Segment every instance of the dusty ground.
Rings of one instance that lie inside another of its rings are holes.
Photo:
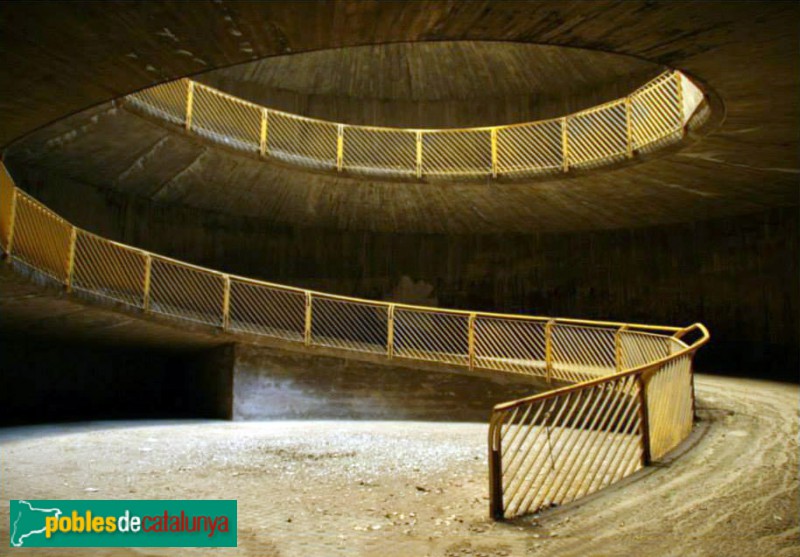
[[[403,556],[602,555],[658,555],[781,556],[800,555],[798,512],[798,387],[771,383],[700,376],[697,382],[701,420],[691,440],[673,460],[650,468],[583,501],[508,524],[487,520],[486,425],[406,422],[260,422],[111,423],[0,429],[0,498],[236,498],[239,502],[239,549],[102,549],[14,550],[13,555],[190,555],[194,554],[274,556],[357,555]],[[0,505],[0,547],[8,547],[8,505]]]

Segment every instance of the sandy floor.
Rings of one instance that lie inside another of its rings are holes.
[[[234,498],[239,500],[239,549],[14,550],[14,555],[190,555],[194,554],[274,556],[355,555],[405,556],[600,555],[800,555],[798,512],[798,387],[770,383],[700,376],[697,380],[701,421],[679,457],[650,468],[587,499],[544,514],[507,523],[494,523],[487,518],[486,425],[402,422],[110,423],[0,429],[0,498]],[[0,546],[8,548],[8,505],[0,505]]]

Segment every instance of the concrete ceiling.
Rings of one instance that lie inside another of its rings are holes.
[[[667,68],[636,58],[591,50],[523,43],[468,41],[437,41],[431,42],[390,44],[332,49],[267,58],[198,75],[198,81],[258,104],[306,116],[351,124],[419,128],[438,128],[500,125],[556,117],[625,96]]]
[[[683,70],[721,101],[717,126],[682,149],[635,165],[568,178],[530,184],[398,184],[361,181],[283,168],[224,152],[166,132],[156,126],[100,107],[86,131],[54,128],[30,139],[43,150],[30,149],[19,160],[27,164],[60,165],[68,172],[94,183],[162,201],[255,216],[285,223],[353,229],[450,232],[555,231],[634,226],[696,220],[797,203],[800,61],[797,24],[800,8],[797,3],[489,2],[403,2],[267,3],[208,2],[187,4],[173,3],[4,3],[0,13],[0,45],[6,58],[0,72],[0,143],[4,144],[58,118],[158,82],[267,56],[349,46],[411,41],[471,40],[524,42],[585,48],[625,55]],[[89,137],[92,126],[118,130],[124,122],[141,143],[129,144],[125,134],[103,144]],[[352,86],[345,79],[329,90],[336,94]],[[70,139],[50,144],[52,132]]]
[[[605,84],[633,73],[646,74],[660,71],[660,67],[646,61],[597,51],[523,43],[460,41],[387,44],[324,50],[292,55],[271,57],[202,74],[201,79],[210,85],[226,82],[240,84],[255,83],[262,89],[281,89],[302,94],[351,97],[362,100],[443,100],[481,98],[489,100],[516,95],[568,95]]]
[[[462,233],[553,232],[630,227],[689,221],[749,212],[796,202],[796,177],[789,173],[775,173],[777,178],[762,181],[765,172],[740,166],[723,181],[718,180],[719,164],[704,159],[703,140],[691,143],[674,152],[658,153],[651,160],[635,160],[623,168],[594,170],[576,175],[530,183],[494,183],[390,182],[317,173],[248,157],[165,127],[122,108],[107,103],[37,131],[8,148],[5,160],[13,175],[28,176],[30,169],[42,170],[115,192],[146,198],[160,204],[188,206],[203,211],[216,211],[283,225],[392,232]]]
[[[218,346],[231,341],[199,327],[185,326],[176,326],[142,318],[132,312],[126,313],[80,300],[75,296],[66,296],[61,287],[50,285],[44,286],[37,281],[27,279],[4,263],[0,268],[0,337],[20,337],[29,340],[48,342],[55,340],[69,341],[87,345],[103,345],[123,348],[144,347],[160,351],[185,352]]]

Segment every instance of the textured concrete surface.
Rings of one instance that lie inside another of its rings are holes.
[[[235,360],[233,366],[233,418],[237,420],[302,419],[414,420],[488,423],[491,409],[495,404],[531,395],[543,387],[510,375],[491,374],[481,377],[458,373],[437,372],[400,368],[337,358],[288,353],[264,347],[239,344],[235,348]]]
[[[231,341],[221,338],[213,329],[193,327],[185,324],[179,328],[172,323],[141,318],[139,311],[121,311],[117,308],[80,298],[77,294],[66,295],[63,285],[34,280],[15,270],[4,260],[0,266],[0,334],[4,338],[22,337],[32,342],[74,342],[81,344],[182,353],[216,347]]]
[[[346,179],[312,179],[278,174],[266,186],[243,167],[235,171],[209,160],[204,185],[185,195],[173,190],[170,201],[205,206],[248,212],[259,205],[263,212],[299,223],[354,228],[382,227],[396,231],[428,230],[435,225],[444,231],[516,229],[538,220],[537,229],[553,228],[552,218],[564,229],[641,225],[669,220],[696,220],[712,215],[745,213],[759,207],[796,204],[797,150],[800,121],[798,55],[797,3],[665,3],[596,1],[592,2],[382,2],[376,5],[361,2],[277,3],[201,2],[186,10],[182,3],[120,4],[111,9],[95,3],[19,3],[4,5],[0,31],[0,46],[8,59],[1,72],[2,145],[58,118],[161,81],[267,56],[348,46],[417,41],[464,40],[508,41],[584,48],[630,56],[680,69],[713,92],[721,104],[721,124],[691,147],[641,165],[602,174],[603,179],[561,180],[537,187],[466,188],[459,190],[387,187]],[[253,198],[283,200],[294,212],[268,212],[268,202],[254,202]],[[228,177],[245,188],[234,196],[228,185]],[[437,81],[452,79],[441,71]]]
[[[593,50],[534,44],[493,41],[439,41],[390,44],[323,50],[285,56],[275,56],[204,73],[197,77],[201,82],[252,102],[280,110],[326,120],[354,124],[415,128],[439,128],[501,125],[556,117],[625,96],[664,70],[664,66],[638,58]]]
[[[151,201],[160,206],[176,206],[210,211],[240,218],[255,218],[271,225],[304,228],[311,227],[382,233],[419,233],[468,234],[565,232],[636,227],[688,222],[747,213],[799,203],[794,170],[738,168],[735,172],[721,174],[718,165],[702,162],[709,149],[715,150],[703,128],[672,147],[634,158],[618,167],[547,176],[533,181],[392,181],[311,171],[227,150],[211,142],[107,103],[50,125],[9,146],[3,157],[13,176],[20,180],[39,175],[39,191],[56,190],[64,179],[92,185],[105,197],[132,197]],[[752,161],[754,151],[747,152],[741,160]],[[60,193],[76,195],[76,186]],[[715,117],[723,118],[723,109],[717,108]]]
[[[202,422],[112,422],[0,430],[1,498],[237,498],[239,513],[239,547],[234,549],[182,549],[181,555],[321,556],[325,555],[487,557],[534,555],[773,556],[798,556],[797,386],[702,376],[698,379],[700,422],[690,442],[678,450],[684,454],[639,472],[624,482],[577,503],[503,524],[488,520],[485,425],[456,423],[311,421],[240,423]],[[175,555],[171,549],[100,549],[15,550],[14,555]],[[8,506],[0,506],[0,544],[8,544]]]

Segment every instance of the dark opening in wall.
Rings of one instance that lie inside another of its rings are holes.
[[[148,348],[113,347],[9,336],[0,337],[0,425],[30,424],[48,422],[114,419],[215,418],[230,418],[233,352],[229,347],[186,353],[159,352]]]

